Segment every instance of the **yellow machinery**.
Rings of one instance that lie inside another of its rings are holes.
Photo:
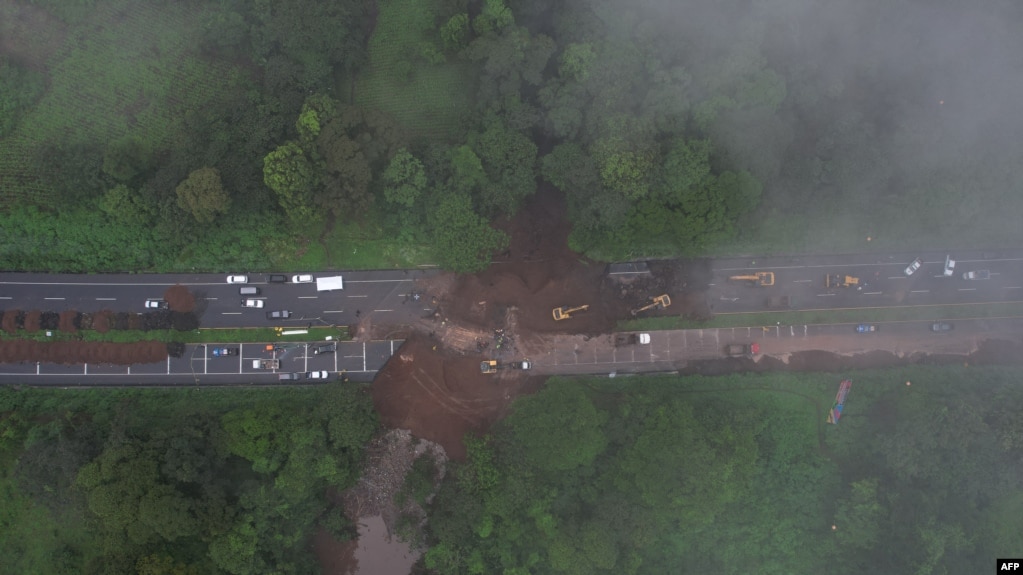
[[[588,309],[590,305],[581,305],[583,306],[571,307],[564,306],[552,309],[553,320],[558,321],[564,320],[570,318],[572,313],[580,311],[584,311]]]
[[[859,282],[859,278],[846,275],[830,275],[826,275],[826,287],[830,288],[835,287],[847,287],[858,286]]]
[[[485,374],[490,373],[494,373],[499,369],[499,365],[497,360],[486,360],[481,362],[480,366],[481,372]]]
[[[775,277],[773,272],[756,272],[755,274],[730,276],[728,279],[731,281],[742,281],[751,282],[756,285],[761,286],[772,286],[775,282]]]
[[[650,303],[642,307],[631,311],[631,314],[635,316],[639,313],[651,309],[656,308],[665,309],[671,305],[670,297],[666,294],[661,295],[653,298]]]

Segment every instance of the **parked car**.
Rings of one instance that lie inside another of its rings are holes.
[[[216,347],[211,349],[211,355],[214,357],[221,357],[234,356],[238,355],[238,348]]]
[[[956,262],[955,260],[951,259],[950,255],[946,255],[945,265],[944,270],[944,277],[950,277],[953,275]]]
[[[919,270],[922,265],[922,261],[920,258],[916,258],[904,271],[906,276],[911,276],[918,270]]]
[[[279,373],[279,381],[296,381],[302,379],[302,375],[298,373]]]
[[[291,278],[293,283],[311,283],[315,281],[313,275],[307,274],[300,275],[295,275]]]
[[[936,332],[944,332],[951,331],[954,327],[954,325],[948,322],[936,322],[931,325],[931,331]]]
[[[869,333],[878,331],[878,326],[875,324],[858,324],[856,328],[857,333]]]
[[[313,354],[316,355],[328,353],[332,353],[336,352],[336,343],[324,343],[313,346]]]
[[[990,270],[977,270],[975,271],[970,271],[963,274],[963,278],[967,280],[986,280],[990,279]]]
[[[267,319],[285,319],[290,318],[291,312],[286,310],[279,310],[275,311],[270,311],[266,312]]]
[[[305,377],[309,379],[326,379],[330,376],[328,371],[314,371],[305,373]]]
[[[286,275],[268,275],[268,283],[287,283],[288,279]]]
[[[169,309],[169,305],[166,301],[158,299],[147,299],[144,306],[148,309]]]
[[[243,284],[248,283],[248,276],[244,275],[228,275],[226,281],[229,284]]]
[[[264,308],[264,301],[257,299],[241,299],[241,306],[248,308]]]

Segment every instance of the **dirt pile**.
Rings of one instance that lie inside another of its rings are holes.
[[[410,429],[414,435],[441,444],[451,458],[463,459],[466,453],[461,439],[468,431],[483,432],[495,421],[504,415],[512,400],[519,394],[536,390],[544,378],[526,377],[524,373],[506,370],[496,374],[483,374],[480,370],[480,356],[469,356],[450,352],[430,337],[416,334],[409,339],[377,375],[372,388],[374,404],[387,428]]]

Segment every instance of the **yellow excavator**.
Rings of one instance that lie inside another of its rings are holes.
[[[670,297],[667,294],[663,294],[652,298],[650,303],[638,309],[631,310],[631,315],[635,316],[639,313],[651,309],[656,308],[665,309],[671,305]]]
[[[583,306],[572,307],[564,306],[552,309],[553,320],[558,321],[564,320],[570,318],[572,313],[580,311],[584,311],[588,309],[590,305],[581,305]]]
[[[755,274],[730,276],[728,279],[731,281],[743,281],[752,283],[759,286],[772,286],[775,282],[775,277],[773,272],[756,272]]]

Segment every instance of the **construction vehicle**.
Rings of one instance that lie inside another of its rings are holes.
[[[754,274],[729,276],[729,281],[745,282],[749,282],[755,285],[764,287],[774,285],[775,281],[775,277],[773,272],[757,272]]]
[[[851,276],[834,274],[836,275],[826,274],[826,288],[841,287],[849,287],[858,286],[860,282],[859,278]]]
[[[487,374],[490,373],[494,373],[500,369],[501,369],[505,366],[500,365],[497,360],[485,360],[480,363],[480,367],[481,373]]]
[[[665,309],[671,305],[670,297],[666,294],[663,294],[659,296],[651,298],[651,303],[637,309],[631,310],[631,315],[635,316],[639,313],[651,309],[656,308]]]
[[[558,321],[564,320],[570,318],[572,313],[588,310],[589,304],[580,306],[572,307],[564,306],[552,309],[553,320]]]
[[[766,299],[766,307],[769,309],[792,309],[792,298],[789,296],[773,296]]]
[[[646,333],[637,334],[633,333],[634,334],[616,334],[614,343],[616,347],[620,347],[639,344],[650,344],[650,334]]]
[[[252,361],[252,366],[254,369],[271,370],[280,369],[280,359],[257,359]]]
[[[725,346],[725,354],[732,357],[745,357],[752,358],[754,355],[759,353],[759,344],[755,343],[751,343],[749,344],[729,344]]]

